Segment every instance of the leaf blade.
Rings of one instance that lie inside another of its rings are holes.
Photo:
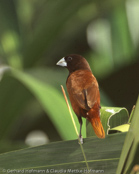
[[[85,162],[79,145],[76,140],[71,140],[73,141],[64,141],[60,142],[52,143],[46,145],[23,149],[16,151],[11,152],[2,154],[0,156],[0,164],[1,164],[0,168],[3,169],[33,169],[31,168],[38,169],[52,169],[50,168],[57,169],[70,169],[68,168],[75,169],[86,169]],[[124,141],[125,136],[125,132],[120,134],[107,136],[104,140],[101,140],[95,137],[87,138],[86,137],[85,142],[83,145],[87,159],[87,161],[89,164],[90,169],[95,170],[103,170],[107,173],[114,173],[116,169],[118,161]]]
[[[29,74],[17,71],[18,70],[12,70],[12,73],[13,77],[17,79],[25,85],[33,94],[41,104],[46,113],[48,113],[49,117],[52,121],[56,127],[62,138],[66,140],[78,138],[74,130],[74,128],[67,109],[65,106],[66,105],[62,96],[54,87],[36,79],[29,75]],[[55,107],[56,104],[59,107]],[[65,124],[66,123],[68,124]]]

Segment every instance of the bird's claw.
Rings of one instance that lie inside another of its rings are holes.
[[[79,144],[83,144],[83,139],[81,135],[81,137],[79,136],[78,142]]]

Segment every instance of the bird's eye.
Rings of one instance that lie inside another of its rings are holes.
[[[68,57],[67,60],[70,61],[72,60],[72,57]]]

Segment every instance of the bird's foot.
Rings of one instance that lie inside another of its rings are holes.
[[[82,136],[79,136],[78,142],[79,144],[83,144],[83,140]]]

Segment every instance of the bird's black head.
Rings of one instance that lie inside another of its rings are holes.
[[[69,71],[69,73],[71,73],[77,70],[82,70],[80,69],[84,70],[87,69],[85,70],[89,70],[91,71],[90,67],[86,59],[83,57],[79,55],[75,54],[71,54],[69,55],[64,57],[58,61],[56,65],[62,66],[67,68]]]

